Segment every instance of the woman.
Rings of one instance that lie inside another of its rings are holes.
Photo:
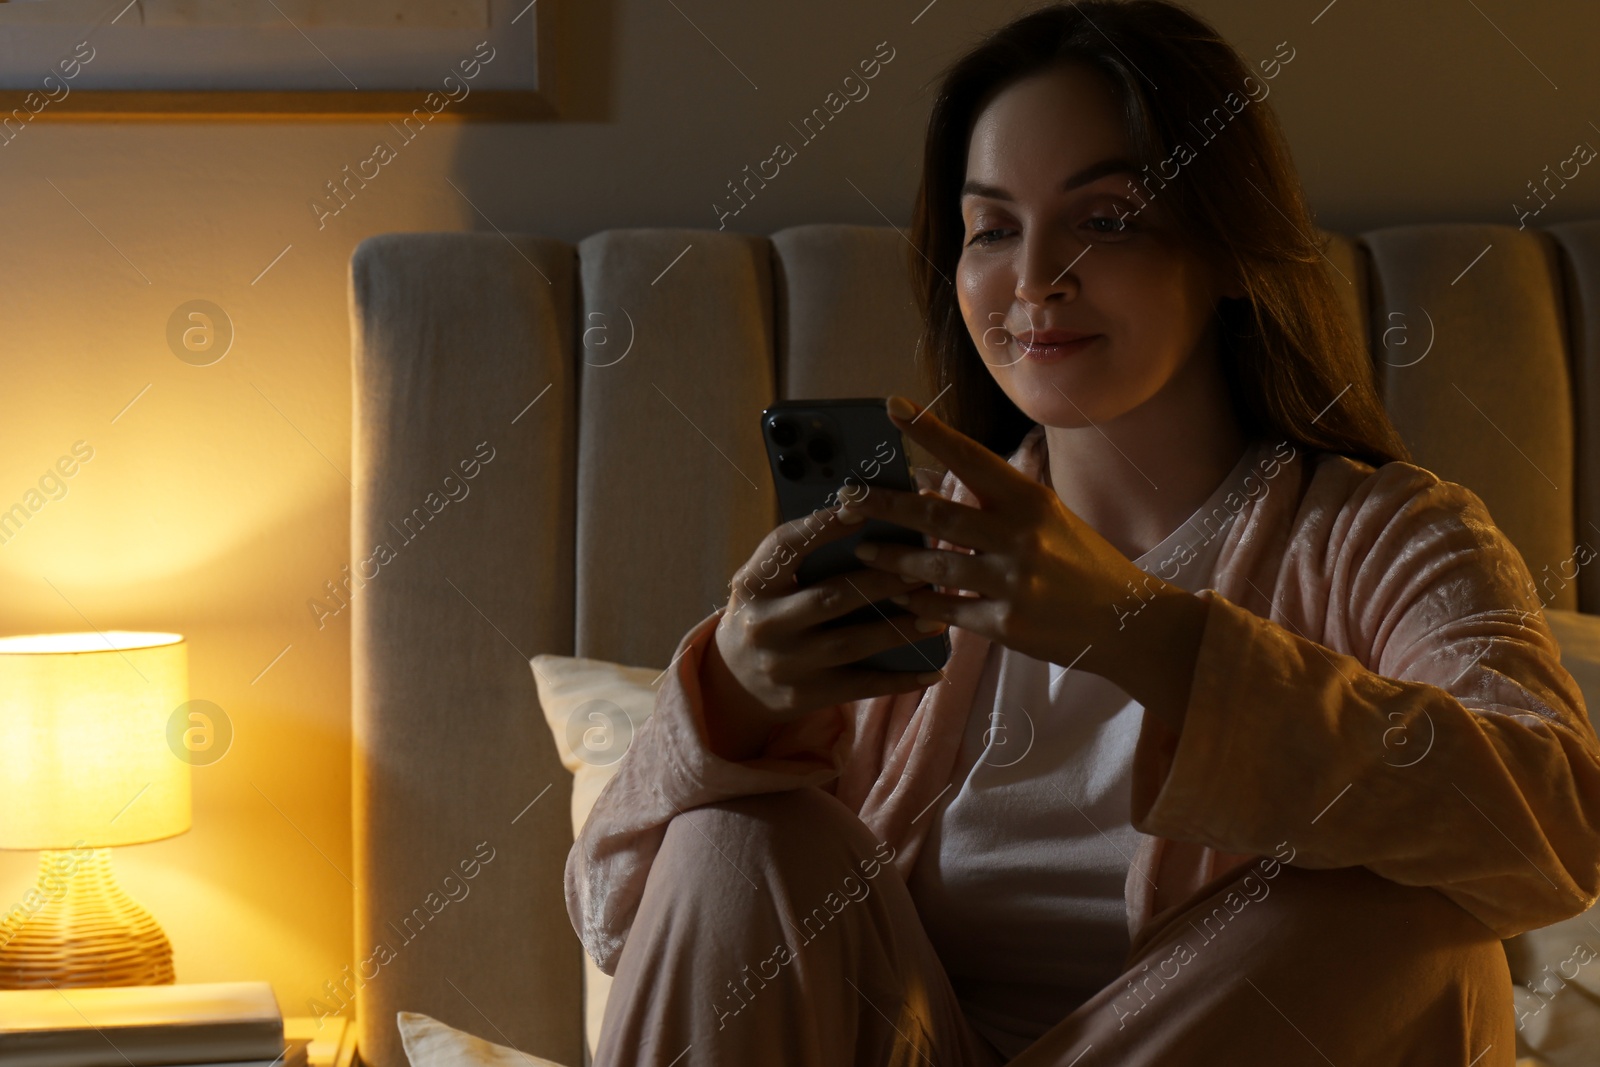
[[[950,468],[937,494],[881,491],[772,532],[734,580],[730,603],[686,634],[650,719],[575,843],[567,868],[568,909],[588,952],[614,976],[597,1063],[1028,1064],[1512,1063],[1515,1042],[1509,976],[1498,939],[1579,913],[1600,895],[1600,747],[1541,612],[1526,565],[1472,492],[1411,464],[1377,397],[1364,347],[1346,324],[1265,89],[1292,51],[1252,71],[1211,28],[1163,0],[1085,1],[1035,12],[1000,30],[950,68],[932,111],[913,235],[931,381],[944,417],[891,397],[896,425]],[[923,633],[951,627],[952,657],[932,678],[864,671],[849,664],[920,636],[898,619],[827,630],[826,621],[889,597],[905,605]],[[799,558],[869,515],[925,532],[930,548],[884,545],[862,555],[869,569],[802,590],[792,580]]]

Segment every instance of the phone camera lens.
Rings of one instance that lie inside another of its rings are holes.
[[[796,443],[800,434],[794,422],[787,418],[779,417],[769,421],[769,432],[774,443],[781,447],[790,447]]]
[[[779,456],[777,467],[781,476],[790,481],[800,481],[805,471],[805,459],[798,453],[790,452]]]
[[[834,446],[829,438],[819,434],[808,443],[806,451],[808,456],[815,462],[821,464],[829,462],[834,457]]]

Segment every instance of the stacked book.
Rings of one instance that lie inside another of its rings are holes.
[[[0,1063],[8,1067],[306,1067],[306,1038],[285,1040],[284,1022],[270,985],[264,981],[129,987],[36,989],[0,991]]]
[[[356,1053],[356,1028],[344,1018],[336,1015],[325,1015],[320,1017],[304,1016],[286,1016],[284,1022],[285,1040],[292,1045],[298,1041],[305,1044],[308,1067],[355,1067]]]

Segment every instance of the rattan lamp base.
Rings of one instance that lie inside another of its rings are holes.
[[[92,987],[171,984],[175,981],[170,943],[155,920],[116,883],[109,848],[41,852],[39,883],[20,906],[0,918],[0,988]]]

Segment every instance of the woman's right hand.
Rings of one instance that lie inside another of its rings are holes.
[[[796,572],[804,556],[823,544],[848,536],[860,527],[842,522],[836,508],[824,508],[801,520],[785,523],[771,531],[733,578],[731,596],[702,662],[700,673],[709,743],[716,754],[732,760],[749,759],[760,751],[777,728],[814,710],[860,699],[909,691],[929,685],[931,680],[911,672],[873,670],[849,665],[874,653],[913,642],[945,629],[944,623],[927,632],[915,628],[916,616],[904,613],[830,629],[821,625],[867,605],[904,593],[925,583],[866,566],[803,587],[796,582]]]

